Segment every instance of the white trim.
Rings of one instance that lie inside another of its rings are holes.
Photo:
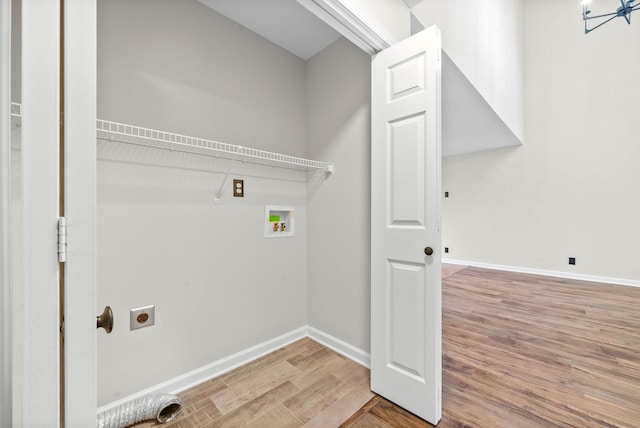
[[[369,368],[370,354],[328,334],[309,326],[304,326],[236,353],[218,360],[174,378],[150,387],[98,408],[98,413],[105,411],[140,397],[151,394],[164,392],[176,394],[237,368],[303,338],[308,337],[365,367]]]
[[[201,383],[216,377],[272,352],[307,336],[307,327],[305,326],[292,331],[213,362],[174,378],[130,395],[121,399],[98,408],[98,413],[105,411],[134,399],[145,395],[163,392],[173,393],[177,393],[193,387]]]
[[[316,16],[370,55],[372,55],[389,47],[398,41],[386,31],[367,14],[359,8],[350,0],[296,0],[303,6]]]
[[[621,278],[599,276],[569,272],[555,271],[533,268],[493,264],[480,262],[451,259],[443,259],[442,262],[457,265],[463,265],[489,269],[546,276],[570,279],[593,282],[636,287],[640,287],[640,281],[636,280]]]
[[[309,326],[307,336],[312,339],[329,348],[348,358],[365,367],[370,368],[370,362],[371,358],[370,354],[350,344],[317,329]]]
[[[96,140],[96,92],[97,24],[96,0],[65,0],[64,33],[64,77],[65,163],[65,212],[68,234],[72,239],[68,244],[65,274],[65,329],[64,352],[65,424],[67,428],[95,426],[97,401],[97,337],[95,321],[97,296],[96,251],[97,183],[96,144],[86,144]]]
[[[22,310],[23,330],[23,349],[22,422],[24,427],[44,427],[55,428],[60,425],[60,344],[59,291],[59,268],[57,260],[57,225],[59,194],[59,87],[60,71],[59,62],[60,6],[58,2],[44,1],[29,2],[22,3],[22,137],[24,225],[23,232],[23,306]]]
[[[0,357],[2,361],[0,369],[0,426],[12,427],[13,409],[13,379],[12,338],[13,321],[11,267],[11,98],[11,1],[2,1],[0,8],[0,127],[2,131],[0,137],[0,309],[2,313],[0,332]]]

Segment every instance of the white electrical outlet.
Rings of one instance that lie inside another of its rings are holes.
[[[142,328],[151,326],[155,324],[155,305],[148,306],[132,309],[130,311],[130,330],[134,330]]]

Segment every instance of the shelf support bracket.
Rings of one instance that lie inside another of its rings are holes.
[[[231,171],[232,167],[236,160],[236,156],[232,156],[229,162],[229,164],[225,171],[223,180],[218,190],[215,195],[214,200],[214,204],[221,204],[221,197],[224,187],[226,184]],[[244,148],[240,147],[237,154],[242,155],[244,152]]]

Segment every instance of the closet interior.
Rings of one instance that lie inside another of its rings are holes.
[[[368,284],[360,280],[368,275],[366,236],[368,229],[368,147],[369,57],[343,38],[311,59],[303,60],[196,1],[98,0],[98,308],[111,305],[116,323],[112,335],[98,330],[98,405],[103,407],[162,384],[207,369],[212,363],[313,324],[343,338],[354,326],[343,328],[353,314],[337,314],[343,304],[353,304],[358,317],[356,345],[366,348],[368,340]],[[154,307],[154,325],[133,330],[132,309]],[[338,264],[335,256],[350,264],[341,253],[359,247],[354,266]],[[243,181],[243,197],[234,196],[234,179]],[[344,197],[355,192],[356,216]],[[264,239],[270,235],[287,239]],[[334,246],[347,247],[336,252]]]
[[[307,60],[298,57],[195,0],[98,0],[97,31],[97,140],[85,144],[97,144],[97,315],[107,305],[113,309],[114,327],[110,335],[98,329],[98,410],[152,390],[169,390],[206,374],[211,366],[281,337],[303,337],[310,327],[338,339],[363,352],[369,352],[370,110],[370,56],[342,37]],[[20,118],[21,112],[19,19],[14,19],[15,53],[12,83],[16,96],[12,105],[14,210],[20,210]],[[132,310],[153,306],[153,325],[133,330]],[[234,196],[235,180],[242,180],[242,197]],[[21,213],[15,211],[13,228],[19,234]],[[20,314],[14,314],[14,331],[20,332]],[[15,248],[14,264],[20,266],[20,248]],[[13,275],[18,292],[20,269]]]

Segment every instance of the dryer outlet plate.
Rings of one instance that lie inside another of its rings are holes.
[[[155,305],[148,306],[132,309],[130,311],[130,330],[134,330],[143,328],[151,326],[155,324]]]

